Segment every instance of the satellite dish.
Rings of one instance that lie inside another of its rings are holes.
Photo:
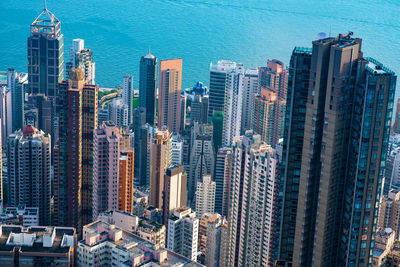
[[[323,32],[319,32],[321,33],[318,33],[317,37],[319,40],[324,39],[327,37],[327,34]]]

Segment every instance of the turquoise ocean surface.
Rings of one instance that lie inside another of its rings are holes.
[[[133,74],[137,87],[140,56],[145,55],[151,46],[151,53],[161,59],[183,57],[183,88],[190,87],[199,80],[208,85],[210,63],[222,59],[228,59],[244,63],[247,67],[265,65],[267,59],[277,58],[288,64],[294,46],[304,46],[309,47],[320,31],[331,35],[353,31],[355,36],[363,38],[363,49],[366,55],[376,58],[396,72],[400,74],[400,0],[394,0],[222,0],[47,0],[47,7],[62,21],[62,30],[65,40],[65,62],[69,57],[69,49],[72,39],[79,38],[85,39],[85,45],[93,50],[96,63],[96,82],[102,86],[113,86],[121,84],[123,74]],[[27,67],[26,50],[26,41],[29,34],[29,25],[43,9],[43,0],[0,0],[0,70],[5,70],[10,67],[26,72]]]

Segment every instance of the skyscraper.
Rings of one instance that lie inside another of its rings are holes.
[[[151,206],[156,207],[154,208],[162,209],[163,203],[164,179],[165,172],[171,165],[171,144],[172,134],[168,130],[164,128],[163,130],[159,130],[155,132],[152,142],[151,147],[150,187],[150,197],[149,201]]]
[[[8,90],[6,86],[0,86],[0,111],[1,125],[2,131],[1,129],[2,137],[2,146],[6,148],[8,136],[12,133],[12,120],[13,116],[12,109],[12,95],[11,90]]]
[[[134,177],[134,153],[133,149],[122,149],[119,157],[118,186],[118,210],[127,212],[132,214],[133,210],[133,199]]]
[[[140,64],[139,92],[139,106],[145,108],[146,108],[146,123],[153,126],[155,125],[156,111],[157,82],[157,58],[150,54],[150,50],[148,55],[141,57]]]
[[[216,182],[212,181],[211,175],[204,175],[202,179],[202,181],[198,181],[197,183],[196,194],[196,200],[195,204],[197,217],[200,218],[205,213],[214,213],[215,201]]]
[[[250,123],[253,130],[257,133],[261,135],[263,141],[272,146],[276,145],[281,137],[282,130],[284,126],[282,122],[283,122],[285,109],[286,105],[286,100],[280,99],[278,92],[274,92],[263,87],[261,89],[261,94],[253,95],[252,100],[252,111]]]
[[[119,130],[113,122],[105,120],[99,128],[94,131],[93,144],[93,192],[93,219],[97,218],[98,214],[107,210],[118,210],[118,171],[120,148],[120,135]]]
[[[225,94],[224,111],[223,136],[223,142],[224,146],[232,146],[233,138],[240,135],[242,115],[242,111],[244,84],[244,65],[240,63],[236,64],[235,68],[228,72],[226,92]]]
[[[242,119],[241,132],[243,133],[247,130],[251,130],[251,125],[252,105],[252,99],[254,94],[259,94],[260,91],[258,83],[258,69],[256,68],[250,68],[246,70],[244,78],[243,98],[242,111]]]
[[[182,69],[182,59],[173,59],[169,60],[160,60],[160,69],[158,105],[158,127],[166,126],[170,132],[177,133],[181,133],[182,129],[181,128],[181,91]]]
[[[228,215],[228,248],[226,261],[228,266],[268,266],[272,265],[272,256],[274,243],[273,238],[275,234],[274,227],[275,223],[274,218],[274,214],[277,203],[274,195],[278,180],[276,175],[277,161],[275,150],[260,140],[262,138],[251,131],[247,131],[244,136],[236,137],[233,149],[232,175],[230,201]]]
[[[190,117],[192,125],[195,121],[196,122],[204,124],[207,123],[208,119],[208,107],[209,103],[208,90],[201,82],[197,82],[191,91],[192,97]]]
[[[71,68],[80,68],[84,74],[86,80],[88,84],[95,85],[95,63],[93,59],[93,52],[89,49],[84,47],[84,39],[74,39],[70,48],[70,61],[66,63],[66,76],[68,79]]]
[[[208,174],[211,175],[214,173],[214,151],[213,147],[212,136],[210,135],[199,133],[201,134],[194,134],[190,157],[189,179],[188,184],[188,199],[192,206],[195,207],[195,203],[196,197],[195,198],[197,183],[202,181],[203,176]]]
[[[187,196],[187,175],[184,171],[183,166],[173,165],[167,169],[165,173],[164,180],[164,185],[163,210],[163,219],[164,225],[167,225],[168,220],[175,209],[181,208],[186,206]]]
[[[58,94],[57,90],[58,84],[63,80],[64,74],[64,40],[63,35],[61,32],[61,22],[45,6],[44,9],[31,25],[30,28],[30,36],[27,41],[28,69],[28,75],[29,79],[28,88],[28,93],[33,94],[43,94],[49,97],[56,97]]]
[[[26,126],[21,130],[17,131],[9,136],[7,153],[8,157],[8,188],[7,197],[8,195],[7,205],[12,206],[25,205],[28,207],[39,207],[39,221],[40,225],[51,225],[51,219],[50,209],[51,189],[51,141],[50,136],[42,131],[36,129],[32,126]]]
[[[280,258],[295,265],[336,266],[368,266],[372,260],[373,243],[377,211],[386,156],[396,79],[394,73],[374,59],[364,57],[361,48],[362,39],[352,38],[352,32],[335,38],[327,38],[314,41],[312,50],[296,48],[293,53],[290,68],[288,99],[282,170],[284,184],[280,247]],[[304,141],[299,143],[300,136]]]
[[[395,116],[395,120],[393,126],[393,132],[399,134],[400,132],[400,98],[398,98],[397,101],[396,111]]]
[[[284,68],[284,65],[281,61],[275,60],[268,60],[266,67],[259,67],[259,77],[258,84],[259,92],[252,96],[252,113],[250,117],[251,128],[257,133],[261,135],[263,140],[272,146],[275,146],[279,139],[283,137],[284,123],[284,119],[286,108],[286,96],[288,76],[288,70]]]
[[[26,73],[18,73],[13,69],[7,69],[7,84],[8,88],[11,92],[12,104],[12,132],[23,128],[24,124],[24,106],[25,90],[27,82],[28,76]]]
[[[121,99],[114,99],[110,105],[109,103],[109,108],[110,120],[114,122],[117,126],[121,127],[125,127],[129,126],[129,106],[124,103]]]
[[[133,93],[134,95],[133,86],[133,76],[131,75],[125,75],[123,78],[123,86],[122,97],[122,101],[128,108],[128,124],[126,125],[131,125],[133,122]]]
[[[222,60],[218,61],[217,65],[210,64],[210,85],[209,104],[209,108],[208,113],[209,121],[210,123],[215,112],[224,112],[225,96],[227,86],[228,82],[228,75],[229,71],[236,68],[236,63],[231,61]]]
[[[214,180],[216,184],[215,203],[215,212],[220,214],[226,217],[228,214],[228,210],[229,202],[231,177],[232,165],[232,155],[233,153],[232,148],[224,147],[219,149],[216,155],[216,160],[214,172]]]
[[[73,68],[70,73],[69,80],[59,84],[60,91],[58,107],[59,121],[59,139],[54,149],[54,192],[55,198],[54,223],[57,225],[65,225],[76,227],[79,234],[82,220],[91,220],[92,215],[93,171],[93,133],[95,128],[97,128],[97,97],[98,87],[94,85],[89,85],[85,83],[83,72],[78,68]]]

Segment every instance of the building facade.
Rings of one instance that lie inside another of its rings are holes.
[[[181,133],[183,129],[181,127],[181,91],[182,69],[182,59],[174,59],[170,60],[160,60],[159,83],[158,108],[158,128],[166,126],[170,132],[177,133]]]
[[[288,99],[287,118],[283,151],[284,158],[282,171],[284,179],[283,205],[280,244],[280,258],[295,265],[307,265],[312,264],[320,266],[331,265],[368,266],[372,261],[372,254],[376,214],[379,201],[388,141],[396,80],[394,73],[374,59],[364,57],[361,49],[362,39],[353,38],[351,32],[334,38],[327,38],[314,41],[312,51],[303,49],[295,49],[291,62],[288,94],[293,94]],[[311,55],[311,61],[306,65],[296,65],[299,54]],[[291,138],[297,139],[301,135],[304,141],[301,148],[293,147]],[[294,112],[297,103],[306,107],[298,113]],[[304,123],[304,129],[296,127],[300,120]],[[303,89],[307,92],[303,99]],[[308,73],[301,73],[308,68]],[[300,72],[300,76],[292,76]],[[308,83],[308,88],[303,87]]]
[[[139,91],[139,106],[145,108],[146,108],[146,121],[149,125],[154,126],[156,117],[156,108],[157,86],[157,58],[150,54],[150,52],[146,56],[142,56],[140,62],[140,68]]]
[[[8,179],[7,184],[8,188],[7,197],[7,206],[13,206],[24,205],[28,207],[35,207],[39,208],[39,221],[40,225],[51,225],[50,201],[51,197],[51,140],[50,135],[36,129],[32,126],[25,126],[24,128],[10,135],[8,139],[8,157],[7,161]]]

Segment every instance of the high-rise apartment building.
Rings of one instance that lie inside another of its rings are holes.
[[[190,108],[190,115],[191,125],[195,122],[201,123],[203,124],[207,123],[208,119],[208,111],[209,103],[208,88],[204,86],[202,82],[197,82],[191,91],[190,91],[192,95],[192,99]]]
[[[208,252],[207,243],[209,235],[207,234],[210,234],[211,239],[211,233],[209,233],[208,232],[208,226],[213,223],[217,223],[222,221],[222,217],[220,214],[212,213],[205,213],[200,216],[199,233],[198,237],[199,243],[199,250],[201,254],[200,258],[200,262],[205,263],[205,258],[207,257],[206,253]],[[214,246],[214,249],[218,250],[214,252],[218,253],[219,249],[219,245],[218,247]]]
[[[123,83],[122,100],[123,104],[125,104],[128,108],[127,125],[131,125],[133,122],[133,96],[134,92],[133,87],[133,75],[125,75],[123,78]]]
[[[150,177],[150,205],[158,209],[162,209],[163,203],[164,179],[164,175],[166,171],[171,165],[171,144],[172,134],[169,130],[165,129],[155,131],[151,146]]]
[[[7,160],[8,179],[7,184],[7,197],[7,206],[13,206],[24,205],[28,207],[35,207],[39,208],[39,221],[40,225],[51,225],[50,203],[51,195],[51,140],[50,135],[36,129],[32,126],[25,126],[24,128],[10,135],[8,139]]]
[[[208,112],[209,122],[211,122],[215,112],[224,112],[225,97],[228,81],[228,73],[232,70],[236,68],[236,63],[232,61],[222,60],[215,64],[210,63],[210,82],[209,87],[210,85],[209,102],[209,108]]]
[[[231,146],[233,143],[233,138],[240,135],[242,116],[243,95],[244,91],[244,65],[240,63],[236,64],[235,68],[228,72],[227,83],[225,97],[224,112],[223,135],[223,146]]]
[[[123,149],[120,153],[119,160],[118,169],[119,167],[118,176],[118,210],[127,212],[132,213],[133,211],[133,201],[134,179],[134,153],[133,149]]]
[[[195,204],[197,217],[201,218],[204,213],[214,213],[215,203],[216,184],[215,181],[212,181],[211,175],[203,175],[202,180],[197,182],[196,195],[196,200]]]
[[[182,69],[182,59],[173,59],[169,60],[160,60],[159,84],[158,107],[158,128],[166,126],[170,132],[177,133],[181,133],[182,129],[181,128],[181,91]]]
[[[400,233],[400,192],[394,190],[390,190],[386,196],[382,196],[379,205],[379,214],[377,217],[377,227],[384,229],[389,228],[395,231],[396,239],[398,240]]]
[[[262,136],[263,141],[274,147],[277,143],[279,139],[283,137],[284,123],[284,119],[286,108],[286,96],[288,76],[288,70],[284,68],[284,64],[277,60],[268,60],[266,67],[259,67],[259,78],[258,83],[259,93],[252,95],[252,113],[250,117],[251,127],[254,131]]]
[[[189,176],[188,187],[188,199],[193,207],[195,207],[195,198],[197,183],[202,181],[203,176],[208,174],[211,175],[214,173],[214,168],[215,160],[212,136],[208,134],[198,133],[193,133],[193,144],[191,149],[190,160]]]
[[[98,129],[94,130],[93,143],[93,218],[96,219],[99,213],[109,210],[118,210],[118,178],[120,150],[120,135],[119,130],[112,121],[105,121]]]
[[[387,196],[390,190],[390,189],[394,189],[398,191],[400,191],[400,148],[398,146],[388,153],[386,160],[384,176],[385,178],[385,182],[383,188],[383,195]]]
[[[77,228],[77,232],[80,233],[82,220],[87,221],[92,219],[93,180],[93,133],[97,126],[98,86],[86,84],[82,70],[79,68],[73,68],[70,73],[68,81],[63,81],[59,86],[59,99],[58,103],[59,125],[59,138],[54,149],[54,193],[55,197],[54,220],[55,225],[65,225]]]
[[[216,160],[214,174],[214,180],[216,184],[215,195],[215,212],[220,214],[226,217],[228,214],[229,198],[231,189],[230,189],[232,165],[232,157],[233,153],[232,148],[224,147],[219,149],[216,155]]]
[[[273,260],[272,256],[274,243],[273,239],[275,234],[275,211],[277,203],[275,195],[279,180],[276,174],[277,164],[277,160],[275,150],[262,141],[260,136],[255,134],[251,131],[247,131],[245,136],[236,137],[233,149],[231,190],[228,217],[228,247],[226,258],[227,266],[268,266],[272,265]]]
[[[73,39],[70,49],[69,53],[70,57],[70,61],[66,63],[66,77],[68,78],[72,68],[80,68],[84,74],[86,80],[88,84],[95,85],[95,63],[93,59],[93,52],[89,49],[84,47],[84,39]]]
[[[251,125],[252,105],[252,101],[253,95],[258,94],[259,94],[260,91],[258,81],[259,80],[258,73],[258,69],[256,68],[250,68],[246,70],[244,78],[243,96],[242,111],[242,119],[241,132],[243,133],[247,130],[251,130]]]
[[[251,126],[254,131],[262,136],[262,140],[271,146],[275,146],[278,142],[281,137],[282,130],[284,125],[284,114],[286,106],[286,101],[279,98],[278,92],[274,92],[263,87],[261,89],[261,94],[253,95],[251,121]]]
[[[364,57],[361,49],[362,39],[352,38],[352,32],[335,38],[327,38],[314,41],[312,50],[297,48],[293,52],[290,68],[287,111],[283,152],[282,174],[284,183],[283,202],[279,255],[280,259],[298,266],[370,266],[372,259],[374,234],[389,135],[396,78],[393,72],[374,59]]]
[[[224,241],[224,231],[227,227],[226,228],[227,224],[226,220],[221,217],[207,223],[204,256],[204,263],[206,266],[213,267],[223,266],[225,259],[223,253],[221,253],[221,248],[224,249],[224,246],[220,246]],[[203,225],[201,220],[200,225],[200,232],[204,230],[202,230]],[[200,244],[204,240],[199,233]],[[202,249],[202,245],[200,245],[200,252]]]
[[[120,99],[116,99],[112,101],[112,102],[109,106],[109,108],[110,120],[114,122],[117,126],[124,127],[130,126],[129,125],[129,106],[123,103],[124,102]]]
[[[11,91],[12,105],[12,132],[23,128],[24,124],[24,107],[25,91],[28,81],[28,75],[25,73],[18,73],[13,69],[7,69],[7,88]]]
[[[172,164],[179,165],[183,165],[183,152],[184,152],[183,148],[184,144],[184,140],[181,135],[177,134],[179,135],[173,135],[172,140],[172,151],[171,149],[172,157]]]
[[[396,111],[395,115],[395,119],[392,129],[394,133],[400,134],[400,98],[398,98],[397,101]]]
[[[28,87],[28,93],[35,95],[36,94],[43,94],[49,97],[56,97],[58,94],[58,84],[64,79],[64,40],[63,35],[61,32],[61,22],[45,7],[44,9],[30,26],[30,35],[28,38],[27,46],[28,64],[28,76],[29,80]]]
[[[6,86],[0,86],[0,112],[1,124],[2,142],[2,146],[5,147],[7,146],[7,141],[8,137],[12,132],[12,120],[13,116],[12,109],[12,95],[11,90],[8,90]]]
[[[156,111],[157,84],[157,58],[150,54],[150,50],[148,55],[141,57],[140,64],[139,90],[139,106],[145,108],[146,108],[146,121],[149,125],[153,126],[155,125]]]
[[[163,212],[163,219],[164,225],[167,225],[168,220],[172,213],[176,209],[181,208],[186,206],[187,196],[187,175],[184,171],[184,166],[173,165],[167,169],[165,173],[164,179],[164,183]]]
[[[168,220],[167,231],[167,248],[175,252],[180,254],[189,259],[195,261],[197,260],[198,244],[199,221],[196,217],[195,213],[191,209],[186,207],[182,207],[175,210]]]

